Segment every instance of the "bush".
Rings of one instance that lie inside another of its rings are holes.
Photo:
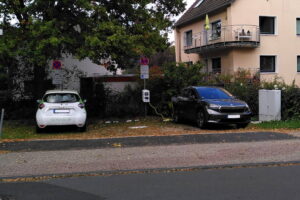
[[[8,99],[5,101],[0,103],[0,114],[3,107],[5,110],[5,116],[4,114],[5,119],[10,119],[14,120],[19,119],[28,119],[35,120],[35,114],[37,110],[37,102],[33,100],[29,100],[15,101]]]
[[[141,88],[132,88],[132,87],[128,85],[123,92],[114,92],[110,91],[107,93],[106,100],[107,98],[106,103],[105,116],[108,117],[125,117],[132,116],[130,117],[138,116],[144,113],[144,109],[141,97]]]
[[[198,63],[187,67],[185,64],[179,63],[180,64],[171,63],[164,66],[161,71],[162,75],[158,76],[157,74],[148,81],[148,87],[151,92],[151,103],[155,105],[161,113],[167,116],[172,116],[173,108],[171,102],[171,97],[179,94],[182,89],[187,86],[203,86],[208,85],[221,86],[230,92],[239,99],[247,102],[254,115],[258,115],[258,104],[259,100],[258,97],[259,89],[277,89],[282,90],[282,120],[300,118],[300,89],[293,83],[289,85],[284,82],[280,77],[275,77],[272,82],[259,81],[259,74],[251,74],[251,71],[240,69],[233,75],[209,74],[202,73],[202,65]]]
[[[151,102],[158,110],[161,113],[165,116],[171,116],[173,112],[173,107],[171,101],[171,97],[180,93],[181,89],[190,85],[198,85],[203,83],[203,79],[205,75],[202,71],[203,65],[199,63],[188,66],[183,63],[168,63],[163,66],[161,70],[155,69],[156,72],[161,72],[161,74],[156,73],[153,75],[150,74],[150,78],[147,84],[147,89],[151,90]],[[152,113],[154,114],[153,110],[149,110],[153,112]]]
[[[110,89],[105,87],[102,82],[94,82],[96,83],[91,82],[89,87],[87,87],[86,93],[82,96],[87,99],[87,111],[89,116],[94,117],[106,118],[113,117],[118,117],[135,116],[139,115],[144,112],[141,97],[141,88],[134,88],[127,86],[123,92],[115,92]]]

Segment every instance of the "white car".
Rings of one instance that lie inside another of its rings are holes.
[[[38,100],[39,106],[38,104],[38,109],[36,113],[36,123],[37,121],[36,131],[39,132],[46,127],[51,126],[76,125],[79,129],[82,132],[86,131],[86,121],[87,115],[85,107],[85,101],[82,101],[79,95],[76,91],[68,90],[48,90],[45,94],[41,100]]]

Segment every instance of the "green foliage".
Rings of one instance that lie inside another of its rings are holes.
[[[0,65],[4,67],[9,67],[9,71],[10,79],[17,77],[16,72],[29,79],[34,79],[34,95],[36,99],[43,91],[43,82],[46,77],[45,68],[48,68],[49,61],[53,59],[59,59],[66,54],[70,54],[79,59],[89,58],[94,62],[98,64],[103,64],[108,59],[112,60],[108,69],[115,70],[115,62],[119,68],[126,68],[135,65],[137,59],[141,55],[145,55],[149,56],[168,47],[167,34],[172,25],[171,17],[178,14],[184,10],[184,4],[182,0],[171,1],[159,0],[143,0],[139,1],[127,0],[118,1],[104,0],[62,0],[58,1],[50,0],[26,0],[14,1],[0,0],[0,9],[1,17],[0,27],[4,33],[0,38]],[[27,68],[32,68],[32,70],[27,70]]]
[[[122,68],[127,67],[131,58],[135,58],[143,54],[149,56],[155,53],[156,51],[165,49],[168,45],[167,40],[167,33],[170,29],[172,25],[171,16],[176,15],[183,11],[185,5],[182,0],[171,1],[159,0],[143,0],[139,1],[125,0],[121,1],[101,0],[89,1],[91,0],[66,0],[62,1],[44,0],[36,0],[8,1],[0,0],[0,11],[3,21],[0,25],[4,30],[4,35],[0,37],[0,54],[6,54],[13,58],[18,57],[22,57],[26,63],[37,64],[41,67],[51,59],[61,58],[63,53],[72,54],[81,59],[88,57],[97,63],[101,63],[102,58],[110,58],[117,62],[118,66]]]
[[[245,101],[249,106],[253,114],[256,115],[258,114],[258,91],[261,87],[260,81],[256,78],[258,76],[256,75],[253,76],[250,72],[250,71],[242,69],[239,69],[235,74],[231,75],[220,76],[219,80],[221,80],[224,84],[224,88],[234,95],[239,99]]]
[[[143,112],[143,105],[141,97],[141,89],[133,88],[129,85],[128,84],[123,92],[115,92],[109,91],[106,97],[107,101],[106,105],[105,114],[106,117],[126,117],[130,116],[133,117],[141,115]]]
[[[238,98],[248,103],[254,115],[258,115],[258,95],[259,89],[278,89],[282,91],[282,120],[293,119],[300,119],[300,89],[293,83],[289,85],[284,82],[281,78],[277,77],[272,81],[267,82],[258,80],[259,74],[252,74],[247,70],[239,69],[234,75],[212,74],[206,74],[201,71],[202,65],[198,64],[192,65],[188,67],[183,64],[167,64],[163,69],[163,76],[156,76],[156,78],[149,80],[148,87],[151,92],[151,103],[158,107],[158,110],[166,116],[172,115],[172,110],[171,97],[180,94],[181,89],[187,86],[214,85],[222,86]]]
[[[158,108],[159,112],[166,116],[172,115],[172,105],[170,101],[172,96],[178,95],[183,88],[192,85],[201,85],[203,82],[204,75],[201,71],[204,66],[200,63],[195,64],[188,66],[183,63],[168,63],[163,66],[162,73],[164,74],[161,76],[157,76],[149,80],[147,84],[147,88],[151,91],[151,100],[152,104]]]
[[[257,128],[268,129],[278,129],[282,128],[287,129],[299,129],[300,127],[300,121],[296,119],[290,119],[292,120],[280,121],[274,121],[259,123],[260,124],[250,125]]]

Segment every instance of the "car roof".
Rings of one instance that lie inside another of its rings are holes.
[[[78,96],[78,92],[74,90],[49,90],[44,93],[46,94],[61,93],[70,93],[77,94]]]

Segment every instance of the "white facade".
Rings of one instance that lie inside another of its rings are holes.
[[[61,62],[61,69],[53,69],[53,62],[52,60],[49,64],[49,79],[54,79],[55,74],[60,74],[60,75],[63,80],[63,84],[61,85],[57,85],[58,88],[69,89],[75,90],[78,91],[80,90],[80,78],[83,77],[95,77],[109,75],[113,75],[113,72],[107,70],[103,65],[99,65],[94,63],[89,59],[87,59],[79,60],[69,55],[65,55],[62,59],[58,60]]]

